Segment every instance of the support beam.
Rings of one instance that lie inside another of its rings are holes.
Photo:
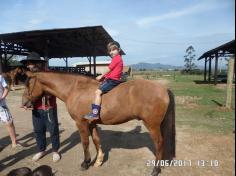
[[[89,73],[91,76],[91,56],[87,57],[89,62]]]
[[[210,55],[209,60],[209,64],[208,77],[208,81],[210,84],[211,78],[211,65],[212,57]]]
[[[66,67],[66,69],[67,73],[69,69],[68,68],[68,58],[67,57],[62,59],[65,61]]]
[[[204,82],[206,82],[206,78],[207,70],[207,57],[205,57],[205,61],[204,74]]]
[[[96,76],[96,56],[93,56],[93,72],[95,78]]]
[[[214,85],[218,84],[217,83],[218,67],[218,53],[215,53],[215,63],[214,76]]]
[[[66,56],[66,68],[68,72],[68,58]]]
[[[50,41],[49,39],[46,39],[45,43],[44,54],[44,59],[47,61],[46,64],[47,69],[49,66],[49,49],[48,49]]]

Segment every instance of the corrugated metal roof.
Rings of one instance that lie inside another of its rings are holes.
[[[43,57],[48,56],[48,58],[55,58],[78,57],[101,56],[106,56],[108,55],[106,47],[107,43],[113,41],[112,37],[108,33],[102,26],[88,26],[90,27],[71,28],[53,29],[43,30],[39,30],[16,32],[12,33],[0,34],[1,47],[0,49],[3,53],[6,52],[9,54],[22,55],[26,55],[27,52],[34,51],[38,53]],[[125,54],[123,50],[121,54]]]
[[[226,52],[231,54],[235,54],[235,40],[231,40],[233,41],[228,42],[213,49],[206,52],[197,59],[200,60],[206,57],[209,57],[220,51],[223,53],[227,53]]]

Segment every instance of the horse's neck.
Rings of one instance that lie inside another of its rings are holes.
[[[68,73],[62,74],[62,73],[42,72],[38,72],[37,75],[38,80],[42,83],[44,91],[49,93],[59,98],[60,99],[65,102],[68,96],[69,96],[72,91],[72,89],[76,86],[78,94],[80,93],[78,84],[79,85],[83,85],[83,89],[85,85],[86,86],[90,87],[87,84],[87,82],[93,82],[91,78],[87,78],[83,76],[67,74]]]

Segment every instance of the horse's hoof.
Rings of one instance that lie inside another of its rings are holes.
[[[161,168],[159,167],[154,167],[153,172],[152,170],[151,176],[158,176],[161,172]]]
[[[83,164],[82,162],[80,170],[83,171],[88,170],[88,169],[90,165],[91,159],[87,161],[83,161]]]
[[[95,167],[99,167],[103,164],[104,154],[103,153],[99,153],[101,154],[97,157],[96,161],[93,166]]]
[[[102,165],[103,161],[96,161],[94,165],[92,166],[96,167],[100,167]]]

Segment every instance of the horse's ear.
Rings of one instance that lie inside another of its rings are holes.
[[[24,74],[28,75],[26,76],[30,78],[35,76],[33,72],[29,71],[25,71],[27,72]]]

